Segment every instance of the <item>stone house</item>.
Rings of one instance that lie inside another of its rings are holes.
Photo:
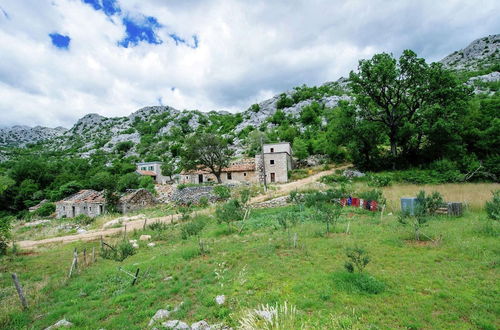
[[[161,174],[161,170],[162,162],[144,162],[140,163],[136,163],[137,168],[136,171],[138,174],[152,177],[155,183],[160,184],[165,184],[171,180],[170,178]]]
[[[88,189],[86,190],[82,190],[60,201],[56,202],[56,214],[57,218],[61,218],[65,217],[70,218],[83,214],[88,216],[93,217],[103,214],[106,209],[105,200],[103,192]]]
[[[254,183],[263,182],[265,176],[268,183],[281,183],[288,182],[288,172],[293,169],[292,152],[290,143],[286,142],[281,143],[267,144],[263,145],[264,164],[262,161],[262,154],[258,155],[253,159],[244,159],[237,161],[231,163],[229,167],[223,169],[221,177],[222,183],[228,183],[247,182]],[[216,178],[208,169],[200,168],[200,169],[189,171],[183,171],[180,175],[180,183],[191,183],[198,184],[208,182],[217,182]]]
[[[148,206],[151,206],[157,203],[155,198],[152,193],[145,189],[131,189],[133,190],[128,190],[126,194],[120,198],[117,206],[118,212],[125,213],[141,209]]]
[[[222,183],[252,182],[256,181],[255,163],[253,159],[244,159],[238,161],[232,162],[228,167],[223,169],[221,175],[221,179]],[[189,171],[183,171],[180,175],[180,183],[190,183],[199,184],[209,182],[217,182],[216,177],[209,170],[202,168]]]

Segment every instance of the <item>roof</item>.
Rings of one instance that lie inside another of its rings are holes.
[[[85,203],[83,202],[90,203],[105,203],[105,200],[103,192],[99,192],[94,190],[88,189],[84,190],[82,190],[77,193],[70,196],[62,200],[57,202],[58,203]]]
[[[158,161],[154,162],[140,162],[135,164],[138,165],[151,165],[158,164],[162,164],[162,162]]]
[[[152,171],[139,170],[135,171],[141,175],[152,176],[157,176],[156,172]]]
[[[290,142],[278,142],[274,143],[267,143],[263,145],[266,146],[281,144],[290,144]]]

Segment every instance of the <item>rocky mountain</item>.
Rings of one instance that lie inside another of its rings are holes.
[[[36,143],[41,141],[46,140],[63,135],[68,129],[61,127],[52,128],[37,126],[36,127],[20,126],[16,126],[5,128],[0,128],[0,146],[24,146],[31,143]]]
[[[499,63],[500,59],[500,34],[496,34],[481,38],[475,40],[466,47],[451,54],[442,59],[440,62],[444,64],[446,67],[457,70],[475,70],[480,69],[486,66],[490,66]]]
[[[71,129],[17,126],[0,130],[0,146],[25,146],[26,144],[39,142],[44,144],[44,149],[59,151],[70,156],[90,157],[97,153],[107,154],[109,158],[118,157],[135,157],[140,160],[151,160],[159,155],[175,155],[185,136],[199,129],[220,133],[231,139],[238,155],[244,150],[245,140],[251,130],[268,128],[274,129],[273,118],[279,110],[281,116],[294,119],[299,118],[303,109],[316,103],[323,107],[335,107],[341,101],[350,99],[346,78],[341,78],[335,82],[331,82],[315,87],[301,86],[277,95],[252,106],[248,109],[236,114],[220,111],[202,112],[195,110],[180,110],[167,106],[152,106],[142,108],[126,117],[109,118],[96,114],[89,114],[80,119]],[[474,87],[476,93],[493,93],[500,78],[499,68],[500,58],[500,35],[491,35],[476,40],[462,50],[453,53],[441,60],[444,65],[459,72],[465,72],[464,82]]]

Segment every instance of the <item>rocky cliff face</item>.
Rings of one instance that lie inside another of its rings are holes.
[[[12,127],[4,128],[0,128],[0,146],[11,146],[22,147],[28,144],[32,143],[36,143],[41,141],[46,140],[63,135],[67,131],[64,127],[50,128],[38,126],[34,127],[22,126],[14,126]]]
[[[464,69],[471,70],[479,69],[482,65],[491,65],[500,61],[500,34],[497,34],[475,40],[466,47],[449,55],[440,61],[442,63],[449,68],[460,70]]]

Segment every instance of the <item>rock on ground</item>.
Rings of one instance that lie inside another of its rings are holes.
[[[44,329],[46,330],[50,330],[65,327],[72,327],[73,325],[73,324],[65,319],[61,319],[63,320],[60,320],[51,326],[50,326]]]
[[[151,239],[151,235],[141,235],[139,239],[139,240],[144,241],[150,240]]]
[[[225,295],[219,295],[215,298],[215,302],[219,305],[221,305],[225,303]]]
[[[169,310],[163,309],[161,309],[157,311],[151,319],[148,325],[149,326],[151,326],[157,321],[165,319],[169,317],[171,312]]]
[[[192,324],[191,327],[192,330],[211,330],[211,328],[209,324],[205,321],[203,320]]]
[[[173,329],[177,330],[186,329],[190,329],[189,325],[179,320],[169,320],[171,321],[164,322],[163,321],[162,326],[168,329]]]

